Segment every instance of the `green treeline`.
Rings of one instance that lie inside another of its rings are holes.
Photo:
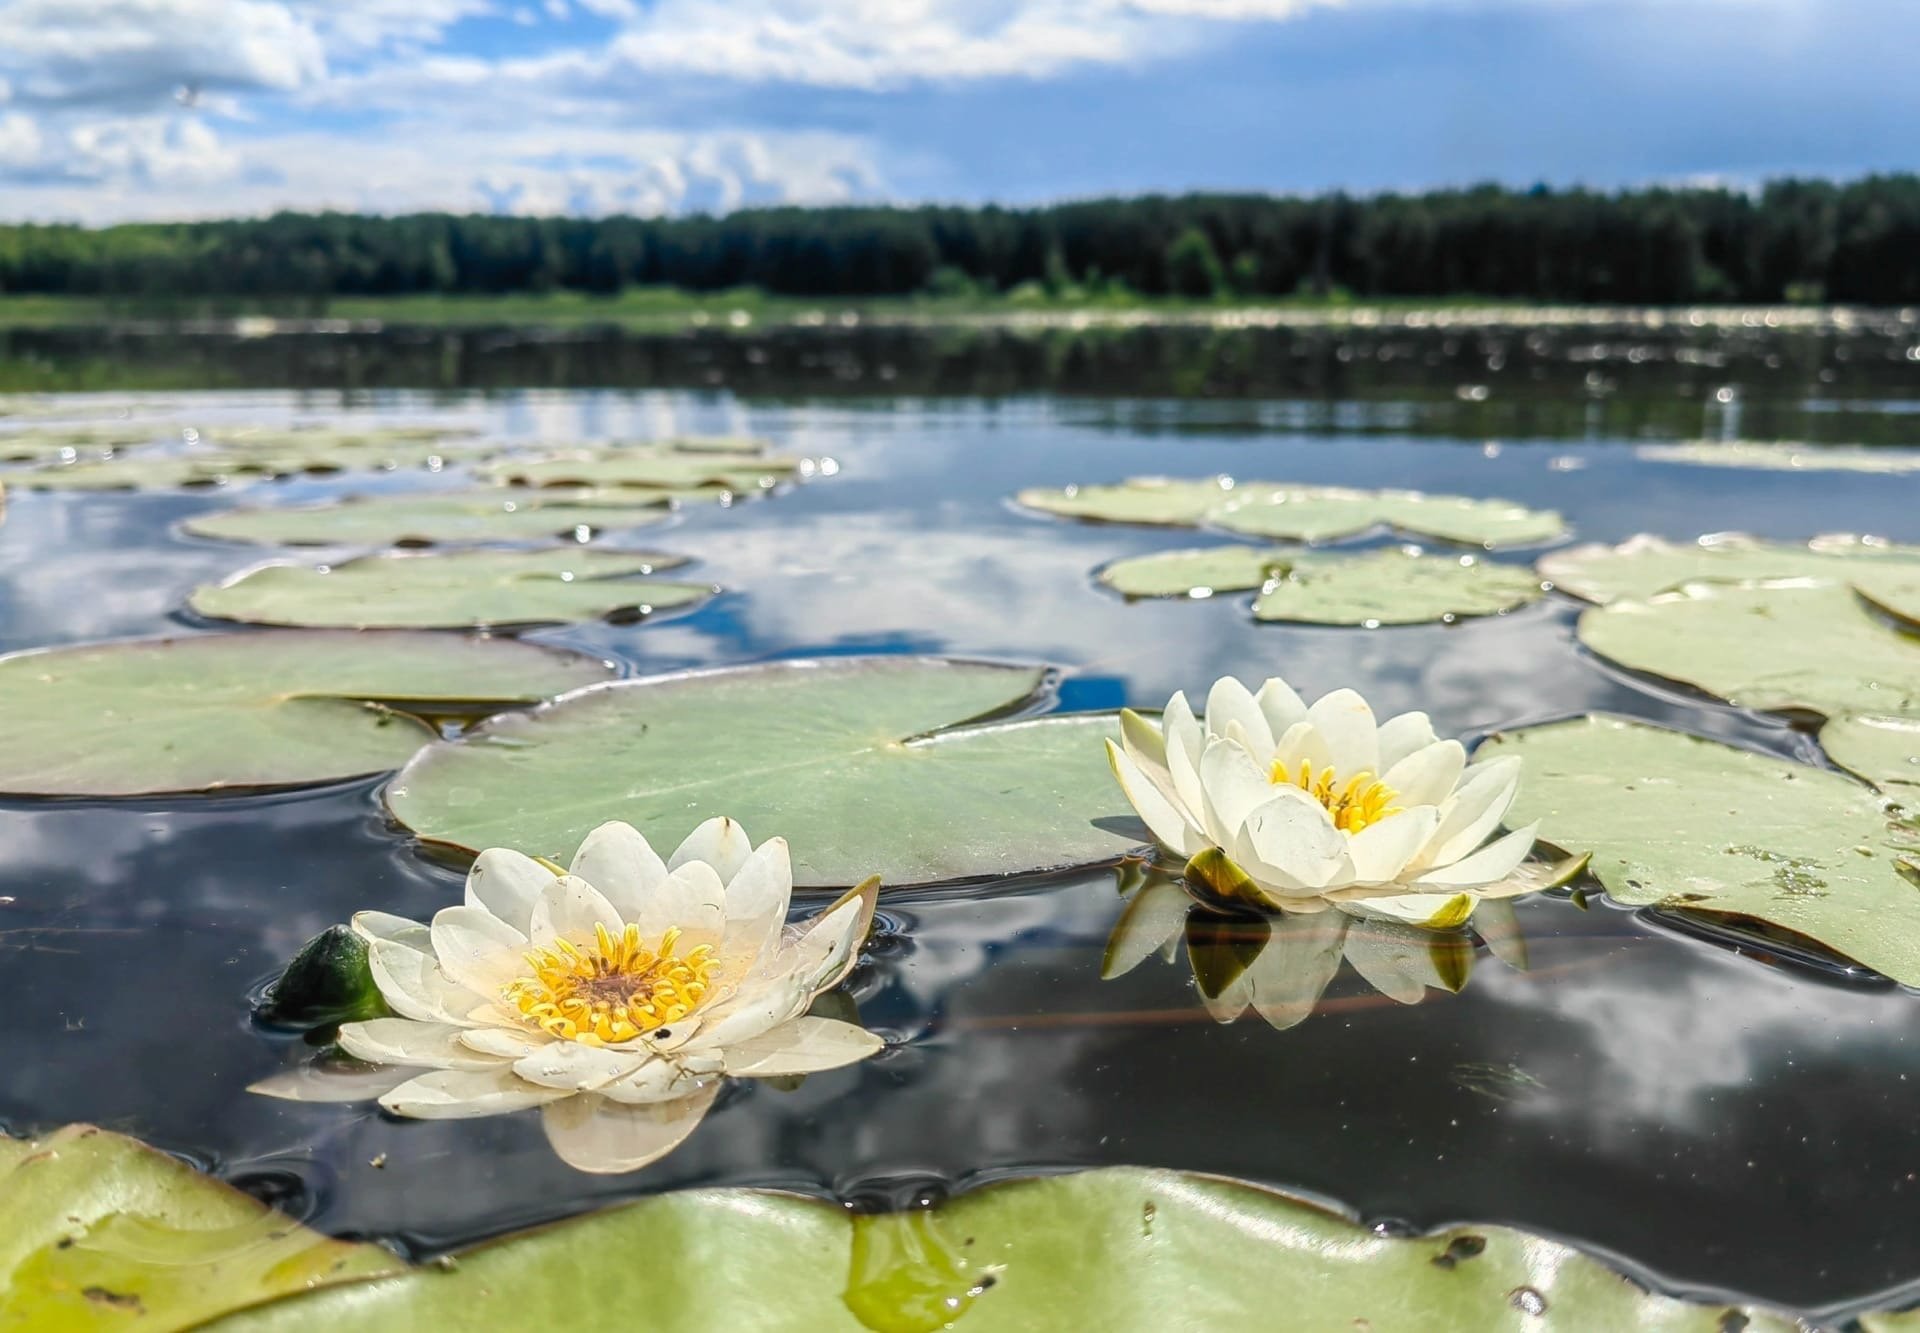
[[[434,214],[395,217],[281,214],[264,219],[86,228],[64,225],[0,226],[0,292],[126,297],[333,297],[571,290],[610,293],[641,284],[708,290],[751,286],[792,296],[982,295],[1027,291],[1099,296],[1439,298],[1465,296],[1577,303],[1826,300],[1875,304],[1920,303],[1920,176],[1897,174],[1842,184],[1785,179],[1752,194],[1716,189],[1648,189],[1611,193],[1489,187],[1411,195],[1303,198],[1216,194],[1095,200],[1035,208],[863,207],[752,209],[720,217],[566,219]]]

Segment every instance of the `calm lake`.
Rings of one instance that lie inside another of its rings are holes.
[[[880,938],[853,981],[861,1017],[893,1046],[874,1060],[781,1089],[736,1086],[682,1149],[634,1176],[586,1177],[558,1162],[530,1114],[461,1122],[399,1122],[362,1105],[293,1105],[244,1090],[299,1057],[300,1036],[255,1025],[249,1002],[307,937],[367,906],[421,919],[459,897],[460,871],[428,859],[382,813],[380,779],[259,796],[0,803],[0,1124],[23,1133],[88,1120],[184,1155],[331,1234],[392,1238],[421,1255],[619,1198],[708,1182],[786,1187],[885,1208],[1003,1176],[1132,1163],[1219,1173],[1321,1196],[1389,1229],[1504,1222],[1570,1239],[1665,1291],[1738,1293],[1830,1318],[1920,1297],[1920,1000],[1861,969],[1556,892],[1519,903],[1525,970],[1482,951],[1465,988],[1403,1005],[1344,969],[1313,1016],[1289,1030],[1208,1016],[1183,951],[1103,981],[1103,951],[1123,905],[1116,871],[882,895]],[[1819,763],[1805,732],[1618,671],[1575,644],[1576,603],[1557,595],[1496,618],[1371,631],[1255,623],[1241,595],[1128,603],[1095,583],[1093,570],[1120,557],[1220,540],[1190,531],[1064,522],[1012,506],[1015,490],[1159,474],[1422,489],[1560,510],[1581,542],[1736,531],[1785,540],[1846,531],[1920,542],[1920,483],[1912,476],[1680,467],[1637,457],[1644,442],[1734,438],[1920,446],[1920,326],[1894,314],[1852,324],[1445,327],[940,331],[856,327],[679,337],[346,331],[253,337],[61,330],[0,333],[1,388],[60,396],[16,428],[122,410],[203,430],[241,424],[448,425],[516,444],[747,434],[833,465],[785,494],[729,507],[699,506],[599,545],[675,551],[724,592],[687,613],[534,632],[528,638],[615,659],[629,675],[826,654],[941,653],[1056,664],[1061,708],[1159,707],[1174,690],[1283,673],[1307,697],[1350,684],[1386,714],[1425,708],[1441,734],[1468,736],[1593,710],[1624,714]],[[0,651],[221,628],[182,610],[191,591],[283,552],[184,536],[180,522],[220,508],[459,484],[455,467],[277,481],[234,490],[86,494],[9,489],[0,534]],[[1534,548],[1485,557],[1529,564]]]

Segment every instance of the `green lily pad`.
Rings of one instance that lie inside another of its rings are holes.
[[[1145,1333],[1174,1329],[1365,1329],[1375,1333],[1528,1333],[1544,1327],[1647,1330],[1651,1333],[1789,1333],[1795,1322],[1765,1309],[1688,1302],[1651,1293],[1570,1246],[1507,1228],[1464,1226],[1416,1237],[1384,1236],[1310,1202],[1226,1180],[1159,1170],[1117,1168],[988,1185],[927,1211],[857,1218],[831,1203],[767,1191],[706,1189],[663,1195],[475,1248],[448,1265],[293,1298],[227,1318],[217,1333],[290,1333],[358,1327],[405,1333],[459,1329],[475,1333],[525,1329],[529,1312],[565,1310],[571,1324],[622,1327],[641,1310],[650,1329],[780,1328],[918,1333],[957,1326],[973,1333],[1045,1329]],[[647,1262],[605,1264],[588,1256],[644,1255]]]
[[[1190,481],[1142,476],[1116,485],[1023,490],[1015,498],[1023,506],[1062,516],[1094,521],[1179,526],[1212,526],[1244,535],[1316,543],[1351,537],[1382,528],[1488,549],[1539,544],[1559,538],[1567,529],[1558,513],[1532,510],[1510,502],[1396,490],[1370,491],[1339,487],[1292,485],[1217,477]]]
[[[1585,611],[1579,620],[1578,637],[1593,651],[1625,667],[1686,684],[1741,707],[1770,711],[1805,710],[1828,715],[1845,713],[1920,714],[1920,641],[1889,628],[1843,584],[1795,580],[1746,585],[1698,583],[1642,601],[1622,601]]]
[[[615,617],[633,620],[659,610],[690,605],[713,595],[712,585],[665,582],[635,577],[687,563],[684,557],[644,552],[587,551],[576,547],[534,551],[467,551],[438,554],[394,553],[364,556],[327,567],[276,561],[244,571],[225,583],[197,588],[188,602],[193,610],[208,617],[256,624],[326,628],[441,628],[521,627]]]
[[[1738,534],[1723,534],[1688,543],[1675,543],[1647,535],[1636,536],[1617,546],[1585,545],[1545,555],[1537,563],[1538,572],[1559,590],[1601,605],[1626,598],[1646,598],[1696,581],[1735,582],[1798,579],[1835,581],[1874,580],[1909,572],[1920,575],[1920,547],[1899,545],[1848,535],[1823,536],[1805,544],[1768,542]]]
[[[669,516],[665,498],[620,496],[605,491],[527,494],[491,488],[461,492],[349,497],[316,505],[234,509],[193,517],[182,528],[192,535],[231,541],[288,546],[418,546],[485,542],[546,541],[656,524]]]
[[[537,458],[504,460],[483,469],[483,475],[495,482],[520,487],[548,487],[555,486],[657,490],[689,490],[705,488],[743,494],[766,492],[807,468],[807,460],[792,456],[743,452],[730,446],[717,448],[697,443],[618,447],[574,451]]]
[[[1819,742],[1833,763],[1863,778],[1891,796],[1910,806],[1920,807],[1920,716],[1905,717],[1846,714],[1829,719],[1820,729]]]
[[[405,1267],[395,1255],[374,1245],[330,1240],[252,1198],[144,1145],[89,1126],[69,1126],[35,1143],[0,1137],[0,1330],[58,1330],[69,1333],[130,1329],[169,1333],[272,1298],[400,1272]]]
[[[358,471],[387,471],[417,467],[438,470],[449,462],[484,456],[494,451],[491,446],[455,445],[413,438],[335,437],[314,431],[311,438],[196,449],[161,455],[146,453],[36,468],[15,474],[23,487],[45,490],[149,490],[211,487],[301,475],[328,475]]]
[[[1780,471],[1839,471],[1892,474],[1920,471],[1920,451],[1877,447],[1852,447],[1783,442],[1703,441],[1669,445],[1642,446],[1639,456],[1654,461],[1716,467]]]
[[[1445,556],[1386,549],[1355,555],[1307,554],[1298,557],[1254,602],[1254,617],[1262,621],[1369,626],[1413,624],[1499,614],[1529,603],[1542,595],[1539,580],[1529,569],[1465,556]]]
[[[504,845],[566,861],[589,830],[616,817],[642,828],[655,843],[671,846],[709,816],[731,815],[760,837],[780,831],[790,842],[797,884],[811,888],[851,885],[875,873],[891,886],[1053,870],[1115,859],[1147,839],[1109,774],[1101,741],[1119,731],[1112,714],[1073,714],[959,726],[1031,701],[1046,682],[1045,669],[932,658],[876,657],[787,662],[625,681],[576,693],[525,716],[496,719],[457,741],[424,749],[388,786],[385,799],[392,816],[426,841],[468,852]]]
[[[40,467],[13,474],[15,484],[27,490],[106,491],[132,491],[210,488],[245,485],[283,475],[264,462],[212,453],[184,455],[124,457]]]
[[[1898,821],[1884,798],[1844,776],[1626,719],[1594,716],[1499,734],[1476,750],[1477,760],[1513,754],[1524,758],[1526,777],[1508,820],[1517,823],[1541,821],[1540,838],[1556,846],[1593,852],[1589,870],[1620,902],[1757,920],[1809,939],[1907,985],[1920,985],[1920,895],[1908,877],[1920,873],[1920,833]]]
[[[1295,554],[1285,550],[1237,545],[1158,552],[1116,561],[1097,572],[1099,581],[1130,598],[1208,597],[1214,594],[1259,589],[1286,569]]]
[[[459,449],[478,432],[468,427],[430,425],[339,428],[315,424],[303,426],[283,427],[242,426],[218,427],[198,432],[200,440],[234,451],[260,450],[281,451],[289,449],[312,451],[339,449],[389,448],[404,445],[446,445]]]
[[[314,784],[395,769],[435,734],[424,723],[373,700],[432,715],[529,703],[610,677],[611,669],[596,658],[507,640],[464,638],[439,633],[261,632],[99,644],[15,653],[0,659],[0,794],[109,797]]]
[[[79,429],[14,431],[0,434],[0,463],[72,463],[85,459],[102,459],[122,449],[134,447],[171,433],[166,427],[134,427],[109,430]]]

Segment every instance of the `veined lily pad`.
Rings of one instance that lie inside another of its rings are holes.
[[[1909,877],[1920,873],[1920,832],[1901,824],[1883,797],[1840,775],[1621,718],[1594,716],[1499,734],[1478,748],[1477,760],[1517,753],[1525,759],[1526,776],[1509,821],[1541,821],[1540,838],[1561,848],[1592,850],[1591,871],[1620,902],[1755,919],[1808,938],[1907,985],[1920,985],[1920,894]]]
[[[17,653],[0,658],[0,794],[109,797],[322,783],[385,771],[400,765],[435,733],[421,722],[368,701],[383,701],[429,714],[533,702],[610,676],[607,664],[586,656],[499,639],[470,639],[435,633],[263,632],[101,644]]]
[[[289,1333],[359,1327],[394,1333],[524,1330],[529,1311],[565,1310],[576,1324],[612,1327],[644,1310],[648,1327],[671,1330],[772,1327],[817,1330],[1101,1330],[1105,1333],[1158,1333],[1172,1329],[1367,1329],[1377,1333],[1529,1333],[1545,1326],[1678,1333],[1789,1333],[1795,1322],[1767,1310],[1691,1303],[1651,1293],[1569,1246],[1502,1227],[1459,1227],[1418,1237],[1382,1236],[1315,1204],[1234,1182],[1167,1171],[1118,1168],[987,1185],[930,1210],[856,1218],[831,1203],[764,1191],[712,1189],[671,1193],[475,1248],[451,1265],[314,1293],[229,1317],[216,1333]],[[582,1255],[647,1255],[650,1262],[599,1265],[583,1280]]]
[[[285,545],[408,546],[488,542],[539,541],[656,524],[669,515],[665,499],[598,492],[521,494],[489,488],[458,492],[354,497],[315,505],[226,510],[189,519],[182,527],[192,535],[242,542]]]
[[[1849,535],[1822,536],[1806,544],[1769,542],[1738,534],[1725,534],[1681,544],[1643,534],[1616,546],[1585,545],[1545,555],[1537,563],[1538,572],[1560,590],[1602,605],[1625,598],[1645,598],[1697,581],[1730,582],[1799,579],[1876,581],[1905,573],[1920,575],[1920,547],[1896,545]]]
[[[333,1241],[243,1194],[133,1140],[88,1126],[69,1126],[36,1143],[0,1137],[0,1329],[83,1333],[134,1328],[162,1333],[194,1327],[223,1313],[289,1294],[400,1272],[406,1267],[392,1253],[371,1244]]]
[[[1819,742],[1833,763],[1867,780],[1900,802],[1920,812],[1920,716],[1899,717],[1846,714],[1829,719],[1820,729]]]
[[[1626,667],[1690,685],[1741,707],[1763,710],[1808,710],[1828,715],[1850,712],[1898,714],[1920,713],[1920,640],[1893,630],[1867,609],[1847,586],[1828,582],[1794,580],[1746,585],[1698,583],[1642,601],[1623,601],[1586,611],[1579,620],[1579,639],[1599,654]]]
[[[1024,506],[1064,516],[1096,521],[1181,526],[1213,526],[1244,535],[1298,541],[1319,542],[1355,536],[1380,528],[1488,549],[1539,544],[1563,536],[1566,524],[1556,512],[1531,510],[1510,502],[1394,490],[1372,491],[1214,478],[1187,481],[1143,476],[1116,485],[1024,490],[1015,499]]]
[[[751,830],[780,829],[790,841],[797,884],[810,888],[850,885],[876,873],[889,886],[1050,870],[1111,860],[1147,839],[1109,775],[1101,741],[1118,733],[1111,714],[1073,714],[962,726],[1032,699],[1047,679],[1044,669],[929,658],[877,657],[786,662],[635,680],[579,692],[522,717],[495,719],[462,739],[424,749],[387,788],[390,813],[424,840],[466,851],[506,845],[566,862],[588,831],[610,818],[631,822],[658,844],[673,845],[707,817],[727,813]]]
[[[1537,577],[1525,568],[1479,560],[1471,556],[1442,556],[1395,548],[1355,554],[1298,552],[1275,548],[1221,547],[1158,553],[1119,561],[1100,571],[1100,581],[1129,596],[1205,596],[1259,587],[1253,613],[1257,620],[1315,624],[1376,626],[1420,623],[1501,613],[1536,599],[1542,591]]]
[[[731,448],[671,444],[583,450],[524,460],[507,460],[488,466],[484,474],[494,481],[520,487],[556,486],[664,490],[715,489],[748,495],[769,490],[802,470],[807,461],[793,456],[745,453]]]
[[[1670,445],[1641,446],[1640,457],[1655,461],[1717,467],[1781,471],[1840,471],[1890,474],[1920,471],[1920,451],[1877,447],[1850,447],[1799,443],[1734,441],[1724,442],[1701,441]]]
[[[442,628],[519,627],[619,616],[631,620],[659,610],[693,604],[713,595],[712,585],[665,582],[635,577],[687,563],[684,557],[652,553],[565,549],[532,551],[470,551],[435,554],[394,553],[359,557],[330,567],[278,561],[254,567],[221,584],[196,589],[188,604],[203,616],[258,624],[329,628]]]

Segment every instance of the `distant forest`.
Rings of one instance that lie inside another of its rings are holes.
[[[117,226],[23,225],[0,227],[0,293],[72,294],[116,298],[276,298],[573,291],[613,293],[637,284],[707,291],[743,287],[805,297],[1053,295],[1218,297],[1493,298],[1585,303],[1780,302],[1920,303],[1920,176],[1893,174],[1841,184],[1783,179],[1751,194],[1721,189],[1644,189],[1616,193],[1487,187],[1420,194],[1305,198],[1215,194],[1094,200],[1039,207],[858,207],[749,209],[717,217],[567,219],[435,214],[395,216],[281,214],[263,219]]]

